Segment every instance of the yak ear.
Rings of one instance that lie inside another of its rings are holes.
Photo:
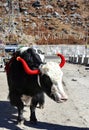
[[[14,52],[13,51],[12,56],[15,57],[20,56],[20,52],[18,51]]]
[[[18,49],[14,54],[16,57],[19,56],[20,56],[20,51]]]

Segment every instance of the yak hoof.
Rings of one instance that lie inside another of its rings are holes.
[[[39,105],[38,107],[39,109],[43,109],[44,107],[44,105]]]
[[[18,124],[24,124],[24,118],[17,117],[19,118],[17,118]]]
[[[33,124],[37,124],[37,119],[31,119],[30,117],[30,123]]]

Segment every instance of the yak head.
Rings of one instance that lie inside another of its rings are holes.
[[[17,60],[21,62],[25,70],[28,74],[32,72],[32,74],[34,74],[40,70],[35,70],[39,68],[40,64],[43,64],[45,59],[44,57],[44,53],[40,50],[36,48],[24,47],[23,47],[19,49],[16,53]],[[33,71],[33,72],[30,70],[31,68]]]
[[[39,78],[40,84],[48,96],[54,100],[55,101],[59,103],[62,102],[66,101],[68,98],[64,91],[62,83],[62,79],[63,73],[58,63],[54,62],[48,62],[44,65],[43,65],[40,67],[41,75]]]

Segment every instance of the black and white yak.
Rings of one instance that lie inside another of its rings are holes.
[[[44,54],[39,49],[35,49],[27,47],[24,47],[15,52],[15,53],[9,62],[6,66],[6,70],[7,78],[9,89],[9,97],[11,105],[16,106],[18,110],[18,122],[21,122],[23,119],[23,114],[24,104],[22,98],[23,100],[23,95],[29,96],[31,101],[30,106],[30,121],[33,122],[37,122],[36,116],[35,114],[35,110],[38,104],[41,108],[44,104],[44,93],[45,93],[52,99],[56,102],[58,103],[63,102],[67,100],[67,96],[64,91],[62,85],[62,79],[63,73],[61,70],[61,66],[62,68],[65,62],[65,57],[60,54],[57,55],[60,57],[61,57],[61,63],[59,64],[55,62],[50,62],[44,63]]]

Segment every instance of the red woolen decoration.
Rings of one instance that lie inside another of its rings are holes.
[[[31,75],[35,75],[40,73],[41,72],[37,69],[35,70],[31,70],[24,59],[20,57],[17,57],[17,61],[20,61],[21,62],[26,73]]]
[[[58,65],[62,68],[63,67],[66,61],[64,56],[62,54],[58,53],[57,52],[57,56],[60,56],[61,60],[61,63]]]

